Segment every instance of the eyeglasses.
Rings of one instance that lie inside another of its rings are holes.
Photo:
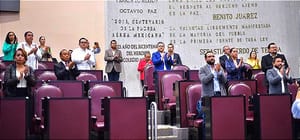
[[[89,43],[87,42],[83,41],[85,42],[79,42],[82,43]]]

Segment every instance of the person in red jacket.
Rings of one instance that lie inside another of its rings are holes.
[[[144,86],[144,68],[148,66],[148,65],[152,65],[153,64],[151,60],[151,56],[150,52],[146,52],[144,55],[144,59],[143,57],[139,62],[138,66],[138,70],[140,73],[140,77],[141,85]]]

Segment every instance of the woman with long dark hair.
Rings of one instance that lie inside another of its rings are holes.
[[[6,38],[3,45],[2,49],[4,56],[3,55],[3,60],[9,61],[13,61],[14,57],[13,56],[15,52],[18,45],[18,40],[14,32],[8,32],[6,36]]]

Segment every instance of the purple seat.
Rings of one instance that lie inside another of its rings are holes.
[[[298,89],[297,85],[294,83],[292,84],[288,84],[288,88],[292,97],[292,101],[294,101],[296,97]]]
[[[182,71],[187,72],[189,69],[189,67],[185,65],[176,65],[172,67],[172,70],[184,70]]]
[[[97,79],[97,77],[93,74],[85,72],[81,72],[79,76],[78,75],[76,79],[80,81],[96,81]]]
[[[256,80],[257,80],[257,92],[260,94],[267,94],[267,88],[265,84],[266,84],[265,81],[266,83],[265,76],[264,72],[260,72],[256,74],[252,77]]]
[[[176,107],[176,115],[177,120],[176,123],[182,128],[190,126],[188,124],[187,113],[188,115],[187,100],[187,96],[186,89],[191,85],[196,84],[200,84],[200,82],[198,81],[184,80],[180,80],[182,81],[177,81],[173,84],[175,84],[175,91],[174,93],[176,97],[176,102],[178,103],[178,107]]]
[[[110,86],[97,84],[95,85],[89,89],[89,94],[91,98],[91,113],[93,120],[93,129],[98,132],[104,129],[104,117],[102,113],[101,112],[101,99],[108,96],[112,97],[116,96],[116,94],[113,88],[109,87]]]
[[[249,80],[229,80],[228,83],[228,87],[229,87],[234,84],[243,83],[247,85],[251,88],[251,91],[252,95],[259,93],[257,91],[257,80],[251,79]]]
[[[81,73],[88,73],[92,74],[96,76],[96,80],[101,81],[103,81],[103,70],[80,70]]]
[[[46,65],[42,63],[38,63],[38,69],[48,69]]]
[[[203,97],[203,104],[204,102],[203,109],[205,113],[206,114],[210,114],[205,116],[205,139],[216,139],[216,140],[220,139],[237,140],[246,139],[246,130],[247,124],[245,120],[246,117],[245,112],[245,100],[244,96],[215,96],[213,97]]]
[[[202,86],[199,82],[199,84],[195,84],[191,85],[190,86],[186,88],[187,98],[186,97],[187,103],[187,113],[188,125],[191,127],[200,127],[203,121],[202,119],[195,119],[195,118],[197,114],[196,105],[197,107],[197,103],[201,98],[201,94]]]
[[[84,94],[84,85],[82,81],[64,80],[57,80],[53,81],[49,81],[48,83],[49,85],[53,85],[59,88],[60,88],[63,93],[63,97],[82,97],[84,96],[83,92]]]
[[[162,85],[162,93],[163,97],[162,101],[165,106],[165,109],[170,109],[171,107],[175,107],[176,105],[176,97],[174,95],[173,89],[173,84],[177,81],[182,80],[183,78],[180,74],[170,73],[171,74],[166,74],[162,77],[161,81]]]
[[[54,62],[44,61],[39,61],[39,64],[41,64],[45,67],[42,67],[49,70],[53,70],[54,68],[55,63]],[[39,67],[39,69],[40,69],[40,68]]]
[[[5,70],[6,68],[6,67],[5,63],[0,62],[0,68],[1,70]]]
[[[147,103],[147,99],[143,97],[125,98],[117,97],[114,97],[110,98],[106,98],[102,101],[103,103],[105,116],[107,116],[107,118],[105,118],[105,125],[106,131],[105,130],[106,136],[104,139],[119,140],[117,139],[136,140],[144,140],[148,139],[148,126]]]
[[[154,78],[153,74],[154,70],[155,70],[154,65],[147,65],[149,66],[145,67],[144,72],[144,88],[143,93],[144,91],[144,96],[155,96],[154,80]]]
[[[54,72],[52,71],[45,71],[39,75],[38,78],[40,80],[46,81],[57,80],[57,78]]]
[[[3,60],[3,61],[0,62],[5,64],[5,66],[7,66],[16,62],[12,61],[7,61]]]
[[[29,129],[28,128],[26,121],[27,108],[28,104],[28,99],[22,98],[4,98],[0,100],[0,139],[27,139],[27,133]]]
[[[254,105],[250,105],[249,100],[250,102],[250,97],[253,96],[251,89],[249,86],[243,83],[238,83],[236,84],[232,84],[228,89],[229,95],[234,95],[232,96],[240,95],[244,95],[246,100],[246,120],[249,121],[253,121],[253,111],[252,111],[248,108],[250,108]]]
[[[36,90],[34,96],[34,112],[35,114],[33,120],[34,129],[34,133],[41,133],[41,129],[43,129],[44,120],[42,114],[42,98],[49,97],[55,97],[60,98],[58,97],[63,97],[63,93],[62,92],[58,87],[52,85],[48,85],[46,84],[44,85],[43,85]]]
[[[199,76],[199,70],[188,70],[187,73],[187,79],[190,80],[200,81]]]
[[[255,128],[257,136],[255,139],[268,140],[280,139],[283,140],[294,139],[293,136],[294,122],[291,113],[291,105],[292,107],[291,96],[288,94],[270,94],[266,95],[255,95],[254,98],[254,102],[255,106],[254,111],[258,113],[255,116]]]
[[[157,94],[158,99],[157,101],[158,105],[158,109],[161,110],[168,108],[165,105],[169,106],[167,102],[166,101],[174,100],[174,102],[176,102],[175,98],[177,98],[173,95],[174,91],[173,93],[174,87],[173,89],[173,84],[176,81],[182,80],[184,76],[184,71],[182,70],[171,70],[167,71],[156,71],[155,70],[154,75],[156,75],[155,86],[155,91]],[[164,76],[169,74],[176,74],[180,75],[181,78],[180,79],[174,80],[170,82],[167,81],[169,80],[165,80],[167,85],[164,86],[169,86],[165,88],[171,88],[166,90],[171,91],[165,93],[169,95],[165,95],[164,96],[163,87],[162,80]],[[169,97],[169,96],[172,98],[171,100]],[[172,106],[171,103],[170,105]],[[168,98],[170,99],[167,99]],[[175,103],[174,104],[175,106]]]
[[[116,96],[121,97],[126,97],[123,94],[123,82],[121,81],[89,81],[88,83],[88,87],[91,88],[95,85],[97,84],[101,85],[105,85],[110,87],[113,88],[116,94]]]
[[[45,138],[48,139],[89,139],[89,135],[90,131],[89,132],[90,125],[89,127],[90,117],[90,100],[87,98],[49,98],[43,101],[43,107],[45,114],[44,118],[45,122]]]

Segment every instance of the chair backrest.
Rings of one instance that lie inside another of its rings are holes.
[[[6,67],[5,63],[0,62],[0,69],[5,70],[6,68]]]
[[[154,66],[155,65],[147,65],[149,66],[145,67],[144,72],[144,85],[148,87],[148,90],[154,90],[154,77],[153,73],[155,69]]]
[[[86,98],[49,98],[43,101],[43,108],[45,112],[44,120],[45,131],[48,140],[49,139],[89,139],[90,127],[89,123],[90,121],[90,99]]]
[[[221,96],[215,97],[217,96],[213,97],[204,97],[204,104],[203,109],[206,114],[211,114],[206,116],[205,120],[205,131],[206,129],[205,139],[246,139],[246,132],[247,124],[245,120],[246,117],[245,112],[245,100],[244,96]]]
[[[182,80],[183,78],[180,74],[170,73],[171,74],[166,74],[162,77],[161,81],[162,85],[162,92],[163,98],[167,98],[169,99],[169,103],[176,103],[176,97],[174,95],[173,89],[173,84],[177,81]]]
[[[52,70],[54,69],[55,62],[43,61],[41,61],[38,63],[43,65],[45,69]],[[39,66],[40,66],[40,65],[39,64]],[[39,67],[39,69],[40,69],[40,68]]]
[[[116,94],[113,88],[109,87],[110,86],[97,84],[95,85],[89,89],[89,94],[91,98],[91,115],[97,117],[97,122],[102,122],[104,121],[104,117],[101,113],[101,100],[102,98],[110,96],[111,97],[115,97],[116,95]]]
[[[38,69],[48,69],[46,65],[42,63],[38,63]]]
[[[51,85],[43,85],[37,89],[34,95],[34,106],[35,114],[39,117],[41,117],[42,109],[42,101],[41,99],[45,97],[63,97],[63,95],[62,91],[58,87]]]
[[[27,120],[28,102],[28,98],[2,98],[4,99],[0,99],[0,139],[26,139],[27,135],[28,127]]]
[[[250,87],[247,85],[243,83],[236,83],[238,84],[234,84],[229,87],[228,90],[229,95],[234,95],[232,96],[239,95],[244,95],[246,100],[246,116],[252,118],[253,116],[253,111],[250,111],[249,107],[253,105],[250,105],[249,100],[250,100],[250,96],[252,96],[253,95]]]
[[[228,89],[229,94],[232,95],[244,95],[251,96],[252,94],[251,88],[247,85],[243,83],[235,83],[237,84],[232,84]]]
[[[172,70],[184,70],[182,71],[187,72],[189,69],[189,67],[185,65],[176,65],[172,67]]]
[[[63,93],[63,97],[83,97],[84,89],[84,85],[82,81],[65,80],[56,80],[54,81],[49,81],[48,84],[56,86],[56,87],[60,88]]]
[[[292,84],[288,84],[288,88],[292,97],[292,101],[294,101],[296,97],[298,89],[297,85],[294,83]]]
[[[126,97],[123,94],[123,82],[121,81],[89,81],[88,84],[89,89],[93,87],[93,86],[97,84],[104,85],[111,87],[113,90],[114,88],[114,90],[116,94],[116,96],[121,97]]]
[[[260,94],[267,94],[267,87],[265,81],[266,83],[265,76],[264,72],[260,72],[256,74],[252,77],[256,80],[257,80],[257,92]]]
[[[80,81],[96,81],[97,79],[97,77],[93,74],[85,72],[81,72],[79,76],[78,75],[76,79]]]
[[[291,96],[288,94],[268,94],[266,95],[255,95],[254,98],[254,106],[255,104],[254,112],[258,114],[254,115],[254,120],[256,125],[255,132],[257,135],[257,139],[293,139],[293,128],[294,130],[293,124],[294,122],[291,113],[291,107],[292,103],[291,100]]]
[[[177,119],[179,122],[181,128],[188,127],[188,121],[187,116],[188,112],[187,109],[188,111],[187,95],[188,97],[186,89],[187,89],[190,85],[199,84],[201,83],[198,81],[185,80],[175,81],[175,96],[179,98],[179,100],[180,104],[176,108],[176,112],[178,112],[179,112],[177,116],[177,113],[176,114]]]
[[[199,84],[194,84],[189,86],[189,88],[188,86],[186,90],[187,96],[187,103],[188,113],[195,113],[197,114],[196,106],[198,101],[201,99],[201,94],[202,86],[199,82]]]
[[[102,81],[103,81],[103,70],[79,70],[81,74],[82,73],[89,73],[95,75],[97,80]]]
[[[105,138],[103,139],[109,139],[114,140],[118,139],[139,140],[144,140],[148,139],[148,118],[147,103],[147,99],[143,97],[135,97],[127,98],[114,97],[110,98],[105,98],[103,101],[104,110],[105,116],[105,129],[107,130],[107,134]],[[124,126],[133,126],[131,127],[126,127]]]
[[[200,81],[199,76],[199,70],[188,70],[187,73],[187,79],[190,80]]]
[[[158,93],[158,108],[159,110],[163,110],[164,108],[163,100],[164,98],[162,83],[162,82],[161,78],[162,79],[164,75],[171,74],[179,74],[181,77],[180,81],[182,79],[183,79],[182,77],[184,77],[184,71],[182,70],[168,70],[164,71],[156,71],[154,72],[155,78],[155,91],[157,95]],[[171,89],[168,90],[173,90],[173,83],[176,81],[172,82],[172,84]]]
[[[57,78],[54,72],[52,71],[46,71],[42,73],[38,76],[39,81],[40,80],[48,81],[51,80],[49,81],[53,80],[57,80]]]
[[[229,80],[228,83],[228,87],[229,87],[234,84],[243,83],[249,86],[250,87],[252,92],[251,91],[252,95],[259,93],[257,91],[257,80],[251,79],[249,80]]]

